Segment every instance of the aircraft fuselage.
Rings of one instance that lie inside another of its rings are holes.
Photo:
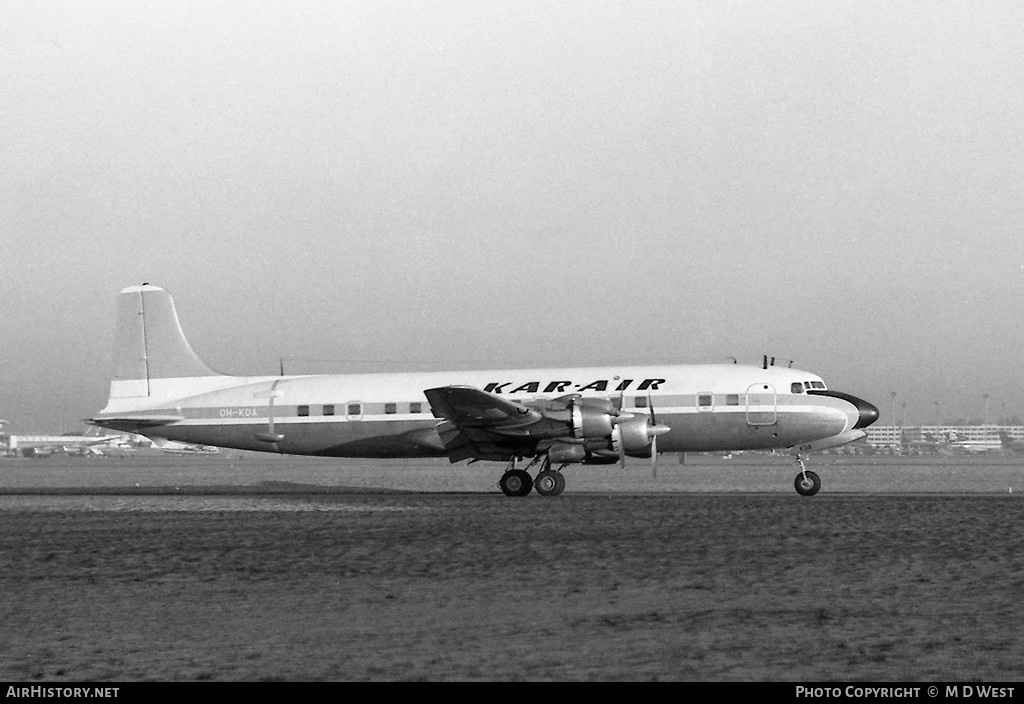
[[[209,377],[208,384],[222,387],[142,408],[133,400],[130,413],[120,413],[114,388],[110,405],[95,419],[101,424],[105,415],[121,419],[133,415],[179,417],[166,424],[144,430],[145,434],[182,442],[294,454],[351,457],[418,457],[445,456],[445,449],[435,429],[438,424],[422,391],[426,388],[458,384],[474,386],[530,406],[538,406],[571,393],[620,401],[624,411],[639,415],[654,412],[658,421],[671,429],[658,439],[659,452],[673,452],[788,448],[804,442],[837,435],[857,425],[856,410],[843,399],[804,393],[803,384],[818,377],[789,369],[734,365],[677,365],[650,368],[474,371],[244,378],[238,377]],[[268,443],[270,434],[281,438]]]

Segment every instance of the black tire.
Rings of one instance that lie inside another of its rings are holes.
[[[558,496],[564,488],[564,477],[558,472],[551,470],[540,471],[534,480],[534,487],[537,493],[542,496]]]
[[[795,477],[794,485],[797,493],[803,496],[814,496],[820,489],[821,485],[821,481],[818,475],[810,470],[799,474]]]
[[[556,496],[560,495],[564,491],[566,484],[565,476],[560,472],[555,472],[555,474],[557,485],[555,491],[552,495]]]
[[[528,472],[517,469],[505,472],[499,481],[499,487],[506,496],[512,496],[519,497],[528,495],[533,488],[533,481]]]

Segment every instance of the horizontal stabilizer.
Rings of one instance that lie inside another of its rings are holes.
[[[141,433],[150,428],[162,426],[184,420],[184,416],[176,414],[126,414],[117,416],[99,417],[85,420],[90,424],[125,432]]]

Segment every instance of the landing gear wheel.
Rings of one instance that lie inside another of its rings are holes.
[[[506,496],[514,496],[519,497],[528,495],[533,488],[533,481],[528,472],[520,469],[513,469],[505,472],[499,481],[499,487]]]
[[[564,492],[566,484],[565,476],[559,472],[555,472],[556,482],[557,480],[557,486],[554,494],[553,495],[557,496]]]
[[[811,471],[805,471],[797,475],[794,483],[796,491],[803,496],[813,496],[819,491],[821,484],[819,476],[815,473]]]
[[[559,472],[548,469],[539,472],[534,482],[534,487],[540,496],[558,496],[564,491],[565,485],[565,477]]]

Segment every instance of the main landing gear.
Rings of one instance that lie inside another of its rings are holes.
[[[820,489],[821,485],[821,481],[818,475],[814,471],[807,470],[802,456],[797,455],[797,461],[801,470],[795,479],[794,484],[796,490],[800,495],[809,497],[815,495]]]
[[[498,482],[498,486],[505,495],[519,497],[528,495],[534,488],[540,496],[558,496],[565,490],[565,478],[560,469],[552,471],[550,458],[545,454],[536,456],[527,468],[531,467],[539,461],[541,462],[541,469],[533,479],[526,469],[517,469],[517,457],[512,458],[507,469]]]

